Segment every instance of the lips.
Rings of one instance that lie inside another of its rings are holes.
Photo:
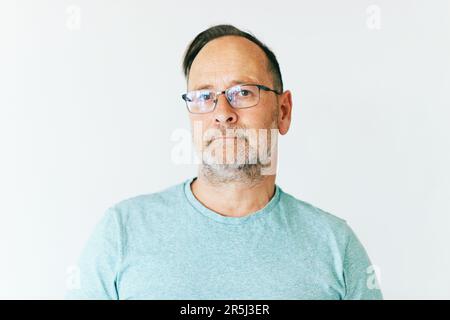
[[[235,139],[238,137],[216,137],[211,140],[222,139]]]
[[[215,137],[211,139],[210,143],[211,143],[217,140],[231,140],[240,139],[239,137],[233,136],[222,136],[218,137]]]
[[[234,136],[220,136],[218,137],[214,137],[208,142],[208,146],[209,145],[216,141],[220,141],[233,140],[242,139],[242,138]]]

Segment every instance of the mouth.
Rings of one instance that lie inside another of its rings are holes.
[[[220,141],[233,140],[233,141],[237,139],[241,139],[241,138],[234,136],[218,136],[220,137],[215,137],[210,140],[208,144],[209,145],[210,145],[217,141]]]
[[[229,136],[222,136],[220,137],[215,137],[211,139],[211,143],[212,142],[216,140],[223,140],[231,139],[235,139],[239,138],[234,136],[233,137]]]
[[[225,136],[227,137],[219,137],[213,138],[213,140],[220,139],[235,139],[238,137],[229,137]]]

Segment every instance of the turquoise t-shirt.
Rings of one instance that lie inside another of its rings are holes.
[[[243,217],[223,216],[205,207],[193,195],[190,185],[194,178],[189,178],[183,182],[159,192],[141,195],[124,200],[107,209],[104,215],[87,242],[79,260],[79,286],[67,291],[65,299],[282,299],[383,299],[366,251],[346,221],[293,197],[275,184],[275,194],[263,209]]]

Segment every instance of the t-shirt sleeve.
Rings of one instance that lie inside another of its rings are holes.
[[[65,298],[69,300],[76,299],[96,299],[100,300],[107,299],[119,299],[117,287],[117,276],[121,258],[121,232],[116,211],[112,207],[107,209],[103,217],[97,224],[89,238],[81,254],[76,268],[78,280],[73,286],[66,291]]]
[[[365,249],[352,229],[348,225],[348,232],[347,243],[343,260],[344,268],[345,293],[344,300],[382,300],[383,298],[376,273],[376,266],[372,265],[372,264]]]

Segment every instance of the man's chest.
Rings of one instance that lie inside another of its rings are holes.
[[[342,293],[342,285],[337,279],[331,261],[321,256],[315,256],[290,241],[265,240],[257,243],[243,243],[242,240],[225,242],[209,241],[198,239],[181,239],[177,241],[162,241],[159,246],[143,246],[132,248],[125,257],[119,277],[118,288],[120,299],[339,299]]]

